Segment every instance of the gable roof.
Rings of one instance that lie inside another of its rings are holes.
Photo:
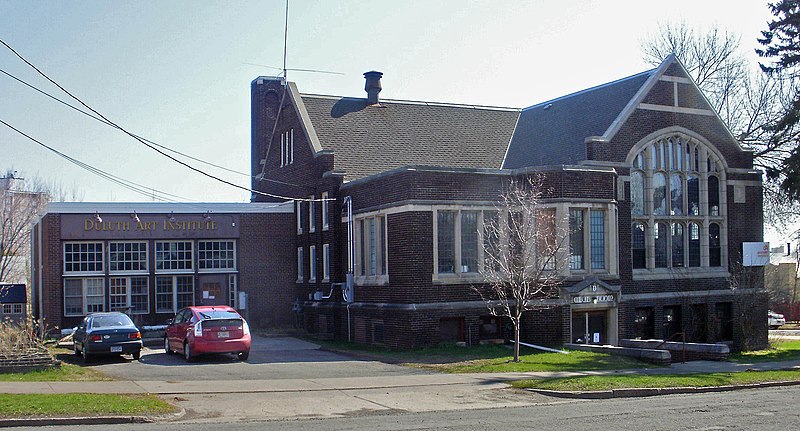
[[[652,76],[657,69],[652,69],[635,75],[557,98],[523,109],[503,163],[503,168],[512,169],[529,166],[567,164],[575,164],[587,158],[585,141],[586,137],[603,135],[619,116],[631,100]]]
[[[381,100],[379,105],[368,105],[366,99],[302,94],[301,99],[322,149],[334,151],[334,171],[345,173],[347,182],[407,165],[422,165],[459,168],[500,168],[505,153],[519,115],[519,109],[403,101]]]

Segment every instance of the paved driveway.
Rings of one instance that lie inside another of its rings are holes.
[[[173,381],[275,379],[308,379],[330,377],[370,377],[427,374],[423,371],[410,368],[373,361],[360,360],[340,354],[320,350],[318,345],[290,337],[262,337],[254,336],[249,359],[244,362],[238,361],[231,355],[216,355],[199,358],[189,364],[179,355],[167,355],[162,348],[145,348],[139,361],[132,361],[126,357],[120,358],[101,358],[87,366],[120,379],[127,380],[150,380]]]

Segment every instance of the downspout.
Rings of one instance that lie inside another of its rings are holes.
[[[350,307],[353,303],[354,289],[354,232],[352,206],[352,196],[345,196],[343,199],[347,213],[347,236],[348,258],[348,268],[346,276],[346,283],[345,290],[348,294],[342,296],[348,304],[347,305],[348,342],[352,342],[351,329],[351,320]]]

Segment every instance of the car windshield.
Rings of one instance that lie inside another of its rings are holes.
[[[223,310],[207,310],[200,312],[197,313],[203,320],[210,319],[227,319],[242,318],[239,314],[233,311]]]
[[[122,314],[120,315],[111,315],[95,316],[92,320],[91,326],[94,328],[103,327],[118,327],[133,326],[133,323],[127,315]]]

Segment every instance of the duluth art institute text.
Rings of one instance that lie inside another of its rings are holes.
[[[162,231],[182,231],[205,230],[217,230],[217,221],[174,221],[165,220],[160,223],[156,221],[141,221],[137,222],[129,221],[115,221],[99,222],[87,218],[84,222],[84,231],[156,231],[160,226]]]

